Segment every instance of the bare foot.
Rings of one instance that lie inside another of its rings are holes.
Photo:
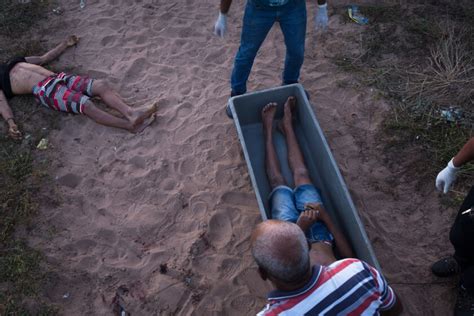
[[[143,131],[143,130],[151,124],[153,123],[156,118],[156,113],[152,113],[149,117],[145,118],[140,124],[134,126],[130,131],[130,132],[135,133],[139,133]]]
[[[149,106],[147,106],[141,107],[134,110],[133,113],[130,118],[130,122],[132,123],[133,128],[135,128],[143,123],[145,119],[149,118],[153,114],[158,110],[157,103],[159,102],[156,102]]]
[[[271,134],[272,129],[274,116],[276,112],[277,107],[277,103],[269,103],[263,108],[262,113],[262,121],[264,129],[264,132],[268,133],[269,131]]]
[[[284,108],[284,116],[280,124],[279,123],[279,127],[282,132],[282,133],[286,134],[286,131],[293,128],[292,126],[293,116],[293,112],[296,107],[296,99],[294,96],[290,96],[285,103]]]

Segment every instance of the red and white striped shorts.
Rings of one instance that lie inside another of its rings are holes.
[[[39,103],[51,109],[69,113],[82,114],[85,105],[92,95],[92,85],[94,80],[87,77],[85,77],[63,73],[55,74],[43,80],[33,87],[33,94]]]

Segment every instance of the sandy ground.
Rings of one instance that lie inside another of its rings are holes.
[[[224,41],[211,35],[217,12],[217,1],[163,1],[88,0],[85,10],[79,10],[79,1],[60,0],[64,15],[50,17],[49,23],[60,28],[43,38],[52,46],[67,35],[76,34],[82,38],[78,47],[70,50],[54,64],[55,69],[65,68],[98,78],[107,78],[128,102],[136,106],[159,99],[159,118],[139,136],[100,126],[84,117],[59,115],[60,129],[51,134],[52,175],[58,184],[54,199],[60,201],[59,205],[45,201],[30,237],[30,243],[43,251],[54,272],[46,293],[48,300],[59,305],[65,315],[95,315],[111,313],[113,299],[118,290],[121,304],[134,315],[252,315],[265,304],[265,294],[271,287],[259,279],[249,251],[249,237],[254,225],[261,220],[233,123],[226,117],[223,109],[229,95],[228,80],[239,41],[244,2],[235,0],[228,23],[229,35]],[[387,155],[377,135],[382,117],[389,107],[373,90],[350,88],[340,82],[351,82],[351,76],[339,72],[330,60],[339,50],[356,48],[357,44],[343,39],[360,31],[354,25],[342,23],[339,16],[331,16],[330,32],[324,40],[316,41],[313,29],[314,1],[308,1],[308,31],[307,50],[301,81],[312,97],[313,106],[364,223],[385,275],[404,302],[406,315],[448,315],[453,307],[455,280],[439,280],[430,274],[429,266],[438,256],[450,253],[448,230],[455,211],[442,208],[434,188],[434,178],[420,181],[412,171],[417,152],[408,151],[396,156]],[[281,31],[276,26],[269,35],[258,55],[249,83],[250,91],[279,85],[285,51]]]

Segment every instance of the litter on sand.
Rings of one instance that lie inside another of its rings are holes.
[[[48,147],[49,142],[48,141],[46,138],[42,138],[38,144],[37,147],[37,149],[42,150],[46,150]]]
[[[367,25],[369,21],[368,18],[365,17],[360,14],[359,7],[356,5],[352,5],[348,7],[348,14],[350,19],[356,23],[360,25]]]

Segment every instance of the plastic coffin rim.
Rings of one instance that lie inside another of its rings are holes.
[[[230,98],[229,104],[247,165],[262,219],[266,221],[269,217],[267,197],[269,192],[269,186],[263,166],[264,146],[255,146],[259,141],[263,144],[263,139],[259,140],[255,131],[260,132],[261,128],[261,109],[270,102],[278,102],[278,109],[275,118],[282,117],[283,105],[288,96],[294,95],[297,99],[297,108],[295,128],[297,136],[303,151],[310,175],[316,185],[321,189],[325,206],[331,216],[346,235],[359,258],[369,263],[380,271],[380,267],[357,211],[351,198],[349,192],[310,104],[303,88],[300,83],[268,89]],[[282,166],[282,171],[288,183],[292,183],[288,167]],[[275,142],[277,152],[285,152],[285,150],[278,150],[284,143]],[[286,160],[279,155],[280,164]],[[318,160],[314,159],[315,152]],[[260,134],[260,139],[264,137]]]

